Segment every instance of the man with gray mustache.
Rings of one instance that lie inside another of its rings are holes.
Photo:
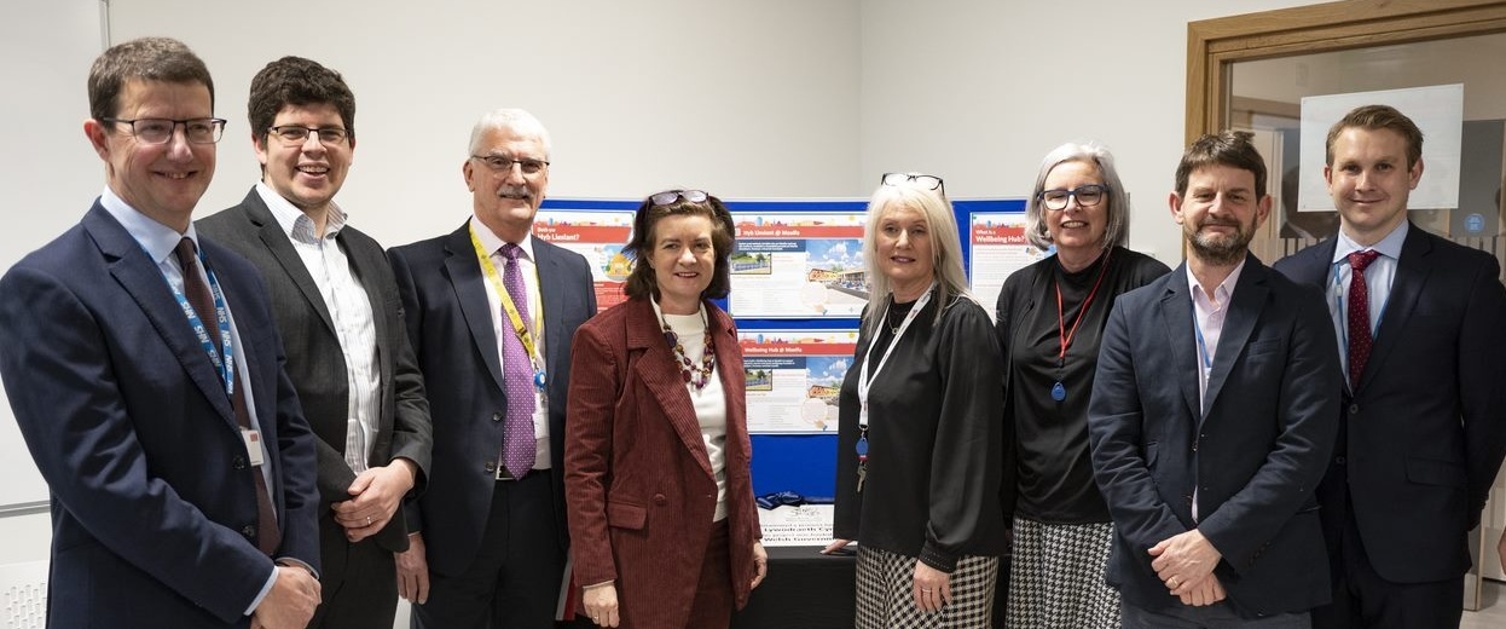
[[[562,479],[563,438],[572,338],[577,327],[597,311],[592,274],[584,257],[530,236],[534,218],[547,190],[550,162],[550,136],[535,117],[519,109],[500,109],[484,115],[474,128],[462,173],[473,198],[473,215],[453,233],[389,250],[412,342],[425,378],[434,427],[434,454],[427,492],[419,499],[408,552],[398,555],[399,593],[413,603],[413,626],[435,629],[552,628],[568,550]]]

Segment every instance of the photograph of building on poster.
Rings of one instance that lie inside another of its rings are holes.
[[[839,214],[745,213],[737,215],[737,245],[731,258],[732,282],[729,310],[736,317],[857,317],[868,300],[861,248],[862,214]]]
[[[752,433],[836,433],[838,412],[838,394],[855,349],[857,331],[808,330],[804,331],[753,331],[740,333],[739,343],[743,349],[749,428]]]

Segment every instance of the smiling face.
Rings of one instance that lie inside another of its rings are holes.
[[[875,241],[877,256],[877,267],[891,282],[896,299],[902,302],[914,300],[928,287],[934,278],[934,267],[935,261],[929,226],[923,213],[918,209],[903,205],[896,205],[885,209],[878,223],[878,231]]]
[[[1399,133],[1390,129],[1369,129],[1349,126],[1335,137],[1331,147],[1332,163],[1324,167],[1324,175],[1330,195],[1341,217],[1341,226],[1346,235],[1360,244],[1368,246],[1380,241],[1406,219],[1409,194],[1417,186],[1423,171],[1423,164],[1420,159],[1408,169],[1406,156],[1407,140]]]
[[[136,138],[129,123],[107,123],[92,119],[85,123],[85,131],[97,153],[107,163],[107,182],[111,190],[129,205],[149,217],[182,233],[187,230],[195,206],[209,185],[216,166],[216,144],[192,144],[186,141],[184,125],[176,125],[170,139],[164,144],[145,144]],[[210,89],[201,83],[172,83],[131,79],[124,86],[119,95],[119,106],[113,117],[126,120],[149,119],[189,120],[213,117]]]
[[[1171,210],[1175,221],[1182,226],[1189,252],[1207,263],[1219,266],[1232,265],[1243,259],[1257,228],[1262,224],[1269,212],[1271,201],[1269,196],[1257,197],[1254,173],[1247,170],[1220,164],[1196,168],[1189,174],[1185,196],[1172,193],[1170,198]]]
[[[662,217],[656,221],[653,227],[651,262],[659,295],[659,303],[664,312],[671,314],[691,314],[698,311],[702,294],[712,281],[717,253],[713,243],[713,224],[708,216],[697,214],[677,214]]]
[[[484,161],[470,157],[464,164],[463,171],[467,185],[473,195],[473,210],[478,219],[496,234],[509,242],[518,242],[530,229],[535,215],[547,192],[549,170],[547,166],[532,174],[525,174],[519,164],[511,164],[504,170],[492,170]],[[488,129],[476,147],[475,154],[484,157],[494,156],[514,160],[548,161],[549,157],[542,138],[504,126]]]
[[[1103,195],[1103,199],[1092,207],[1083,207],[1075,195],[1070,197],[1067,206],[1062,210],[1043,209],[1047,230],[1058,250],[1070,253],[1086,253],[1095,252],[1103,246],[1108,220],[1109,195]],[[1074,190],[1087,185],[1104,185],[1103,178],[1096,165],[1082,161],[1068,161],[1057,165],[1050,172],[1044,182],[1044,190]]]
[[[295,206],[311,215],[325,212],[342,185],[352,161],[355,140],[352,135],[336,145],[320,142],[318,134],[312,133],[302,142],[291,144],[264,130],[252,130],[257,157],[264,168],[263,182]],[[333,104],[316,104],[304,106],[287,105],[275,117],[272,127],[288,125],[310,128],[346,128],[341,115]]]

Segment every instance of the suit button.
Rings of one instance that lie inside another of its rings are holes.
[[[492,417],[492,421],[499,422],[503,420],[506,416],[501,412],[494,412]]]
[[[256,527],[252,525],[246,525],[241,530],[242,535],[249,540],[255,541],[256,537]]]
[[[1359,412],[1359,404],[1351,404],[1348,408],[1348,414],[1351,416],[1357,415]]]
[[[666,497],[662,494],[655,494],[652,499],[655,505],[660,506],[666,505],[668,501]]]
[[[497,466],[495,462],[489,460],[484,467],[485,472],[489,474],[494,474]]]
[[[234,470],[241,470],[246,468],[246,461],[244,457],[240,456],[233,457],[232,465]]]
[[[1345,465],[1347,461],[1346,457],[1342,456],[1339,456],[1334,459],[1335,463],[1341,465]]]

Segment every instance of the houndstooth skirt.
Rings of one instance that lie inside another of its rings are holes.
[[[859,546],[856,567],[857,578],[856,629],[987,629],[992,625],[994,596],[1000,563],[999,557],[963,556],[950,576],[952,602],[937,612],[923,612],[915,604],[912,590],[916,558]]]
[[[1078,629],[1118,629],[1120,625],[1120,594],[1105,582],[1105,570],[1109,554],[1113,528],[1112,523],[1096,523],[1077,525],[1048,524],[1016,517],[1014,521],[1014,542],[1008,593],[1007,627],[1014,629],[1043,629],[1068,627]]]

